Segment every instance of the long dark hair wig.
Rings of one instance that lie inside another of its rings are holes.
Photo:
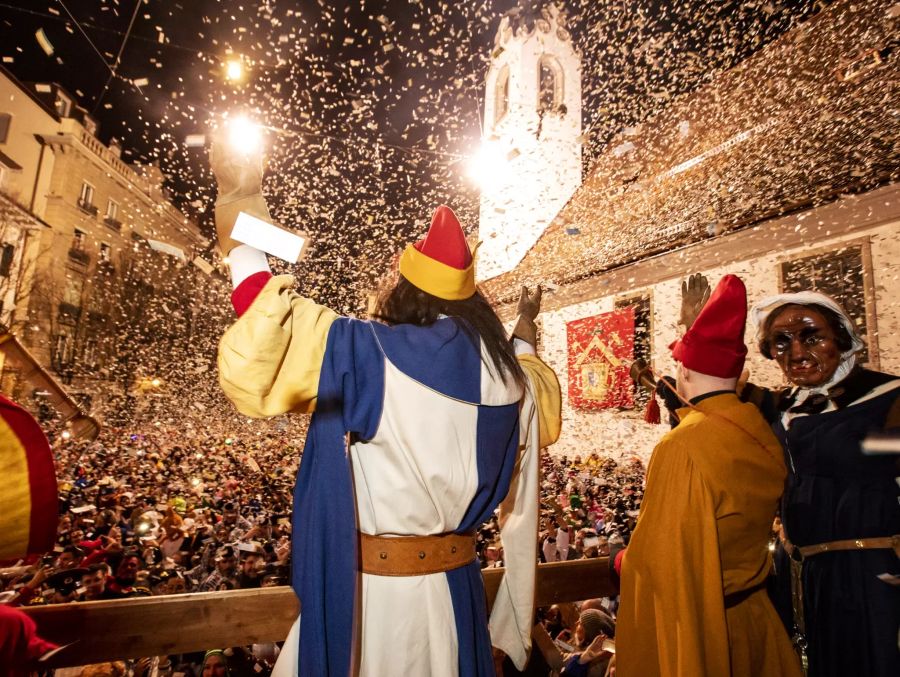
[[[376,303],[374,318],[389,324],[410,324],[420,326],[427,326],[435,322],[441,314],[456,319],[458,324],[476,344],[483,342],[495,372],[499,374],[505,384],[511,376],[518,385],[524,385],[525,377],[506,332],[499,319],[483,295],[478,291],[469,299],[452,301],[439,298],[420,289],[398,273],[395,285],[385,285]]]

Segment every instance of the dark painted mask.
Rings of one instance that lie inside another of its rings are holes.
[[[841,361],[841,350],[837,343],[835,333],[824,316],[815,309],[800,305],[789,305],[777,311],[777,315],[770,321],[766,336],[772,358],[776,360],[787,378],[792,384],[803,387],[815,387],[824,384],[833,376]]]

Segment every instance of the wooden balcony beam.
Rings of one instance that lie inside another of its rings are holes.
[[[36,622],[41,636],[59,644],[73,644],[49,660],[48,667],[76,666],[108,661],[187,652],[284,640],[298,612],[298,600],[289,586],[262,589],[240,590],[28,607],[24,609]],[[536,606],[547,606],[555,603],[576,601],[614,594],[609,578],[607,557],[542,565],[538,566]],[[488,569],[483,572],[489,607],[494,603],[504,569]]]

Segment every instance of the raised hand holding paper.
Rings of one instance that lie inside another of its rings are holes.
[[[226,129],[218,132],[210,150],[210,164],[217,181],[219,191],[215,211],[216,228],[222,253],[226,256],[239,244],[245,244],[294,264],[301,256],[308,238],[305,233],[295,234],[274,225],[261,190],[265,161],[260,127],[240,116],[229,121]]]

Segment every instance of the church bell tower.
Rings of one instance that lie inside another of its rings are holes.
[[[482,151],[475,169],[481,173],[481,191],[477,277],[483,281],[513,269],[535,243],[581,182],[581,61],[573,46],[563,13],[554,4],[543,7],[517,7],[503,15],[496,37],[486,81]]]

